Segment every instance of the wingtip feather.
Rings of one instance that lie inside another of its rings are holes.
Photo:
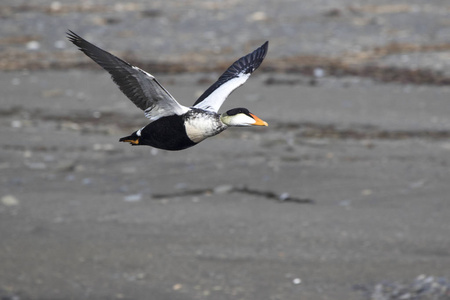
[[[81,37],[76,34],[76,33],[71,30],[67,30],[66,33],[66,37],[72,42],[78,41],[77,40]]]
[[[87,43],[87,41],[85,40],[80,36],[71,30],[67,30],[66,33],[66,35],[67,39],[75,45],[78,46],[79,50],[85,52],[83,49],[83,43]]]

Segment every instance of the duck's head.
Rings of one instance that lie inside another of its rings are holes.
[[[220,118],[223,123],[229,126],[250,126],[254,125],[261,126],[268,126],[268,123],[262,120],[254,114],[250,113],[248,109],[244,108],[234,108],[222,114]]]

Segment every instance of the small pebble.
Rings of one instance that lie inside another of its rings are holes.
[[[11,123],[11,127],[14,128],[21,128],[22,126],[22,122],[19,120],[12,120]]]
[[[290,198],[290,194],[286,192],[285,192],[280,195],[279,196],[279,200],[281,201],[285,201],[289,199]]]
[[[53,1],[50,6],[50,9],[53,11],[59,11],[62,7],[62,6],[61,2],[57,1]]]
[[[315,68],[313,72],[314,72],[314,77],[319,78],[324,77],[325,73],[324,69],[320,68]]]
[[[17,206],[19,203],[19,201],[15,196],[11,195],[6,195],[1,198],[1,200],[2,204],[6,206]]]
[[[295,278],[295,280],[294,278],[292,282],[296,285],[302,284],[300,283],[302,282],[300,278]]]
[[[26,44],[26,48],[29,50],[39,50],[40,48],[40,43],[37,41],[30,41]]]
[[[130,202],[137,202],[142,200],[142,194],[138,193],[139,194],[134,194],[128,195],[123,198],[125,200],[123,201]]]
[[[269,18],[268,17],[265,12],[261,11],[256,11],[248,17],[248,20],[252,22],[259,21],[265,21]]]
[[[235,188],[231,185],[218,185],[220,186],[216,186],[213,190],[213,193],[216,194],[223,194],[230,193]]]

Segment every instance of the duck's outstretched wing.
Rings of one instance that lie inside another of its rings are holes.
[[[67,31],[67,38],[89,57],[111,74],[112,79],[119,87],[122,92],[139,108],[144,110],[145,114],[152,122],[162,117],[176,114],[180,115],[188,111],[188,108],[179,104],[167,90],[156,80],[154,76],[136,67],[90,43],[71,31]]]
[[[220,76],[218,80],[203,93],[194,104],[194,107],[217,112],[228,96],[237,88],[246,82],[246,81],[250,76],[261,64],[268,50],[268,40],[263,45],[249,54],[239,59],[235,62]]]

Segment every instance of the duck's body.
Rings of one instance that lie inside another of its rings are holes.
[[[193,146],[207,138],[216,135],[229,127],[220,121],[220,115],[215,113],[193,108],[182,115],[173,115],[161,118],[151,123],[139,130],[126,137],[121,138],[120,141],[125,142],[129,142],[133,145],[148,145],[157,148],[168,150],[182,150]]]
[[[245,126],[256,125],[267,126],[267,124],[244,108],[238,108],[230,110],[222,114],[218,113],[219,108],[231,92],[244,83],[252,73],[262,62],[267,52],[268,42],[249,54],[236,61],[212,86],[205,91],[195,103],[193,107],[187,107],[180,105],[152,75],[91,44],[69,30],[68,36],[69,40],[88,56],[110,73],[114,81],[128,98],[137,106],[142,109],[151,122],[144,127],[134,132],[129,136],[121,138],[120,142],[128,142],[133,145],[146,145],[167,150],[182,150],[193,146],[207,138],[216,135],[231,126]]]

